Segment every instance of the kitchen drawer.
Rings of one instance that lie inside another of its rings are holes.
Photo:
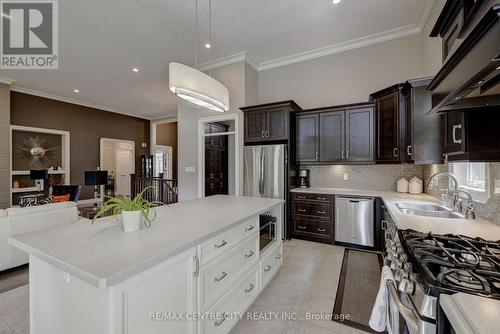
[[[258,232],[259,228],[259,218],[257,216],[240,224],[233,228],[221,233],[214,237],[200,244],[198,252],[201,266],[203,266],[216,257],[232,247],[239,241],[249,236]]]
[[[294,215],[305,216],[310,216],[324,220],[331,221],[333,216],[333,205],[329,204],[297,201],[294,201],[293,204],[294,211]]]
[[[310,221],[301,220],[295,219],[294,222],[294,233],[301,234],[314,235],[315,237],[332,238],[333,236],[333,224],[329,223]]]
[[[261,289],[263,289],[274,276],[278,270],[282,263],[283,259],[283,245],[281,241],[272,249],[268,251],[270,252],[265,255],[261,262],[261,266],[260,270],[261,274]]]
[[[293,200],[300,201],[306,200],[310,201],[314,201],[326,203],[332,203],[334,195],[315,194],[307,193],[298,193],[294,192],[293,195]]]
[[[210,319],[199,321],[200,333],[204,334],[227,333],[233,328],[239,319],[226,317],[229,314],[240,313],[244,313],[257,297],[259,293],[259,266],[255,264],[250,271],[246,274],[212,307],[208,310],[209,314],[213,314],[217,315],[218,319]]]
[[[226,292],[229,287],[233,285],[235,281],[242,271],[248,270],[248,268],[257,263],[259,256],[259,239],[256,233],[254,236],[249,238],[229,251],[218,257],[200,270],[200,274],[198,282],[199,288],[198,300],[199,309],[204,311]]]

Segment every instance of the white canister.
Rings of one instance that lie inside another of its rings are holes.
[[[141,211],[137,210],[138,211],[123,211],[122,214],[122,220],[123,228],[125,232],[135,232],[141,229],[142,217]]]
[[[397,192],[406,193],[408,193],[409,189],[409,182],[407,179],[403,178],[402,178],[397,181]]]
[[[409,185],[409,193],[414,194],[419,194],[423,192],[423,181],[417,177],[413,177],[410,182]]]

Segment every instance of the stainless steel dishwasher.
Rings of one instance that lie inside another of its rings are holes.
[[[335,228],[335,241],[365,246],[374,247],[374,198],[356,197],[347,197],[337,196],[335,202],[336,211]]]

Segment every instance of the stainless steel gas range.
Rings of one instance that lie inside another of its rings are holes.
[[[462,292],[500,299],[500,241],[487,241],[480,238],[474,238],[458,235],[437,235],[409,230],[398,230],[389,213],[385,211],[384,216],[385,240],[384,263],[392,269],[396,283],[389,284],[388,333],[450,333],[451,329],[444,313],[441,309],[438,302],[440,294],[451,294],[457,292]]]

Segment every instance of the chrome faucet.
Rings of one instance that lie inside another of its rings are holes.
[[[475,219],[476,219],[475,210],[473,204],[473,200],[471,194],[466,191],[458,189],[452,191],[448,194],[451,196],[454,195],[454,208],[455,208],[461,213],[463,210],[462,201],[459,197],[459,194],[465,194],[467,198],[467,201],[466,218],[470,220]]]
[[[453,179],[454,186],[454,190],[458,190],[458,180],[455,175],[449,172],[438,172],[431,175],[427,184],[427,189],[431,190],[432,189],[437,185],[439,176],[448,176],[452,181]],[[449,190],[447,189],[441,189],[441,194],[442,192],[441,199],[446,206],[449,198]]]

